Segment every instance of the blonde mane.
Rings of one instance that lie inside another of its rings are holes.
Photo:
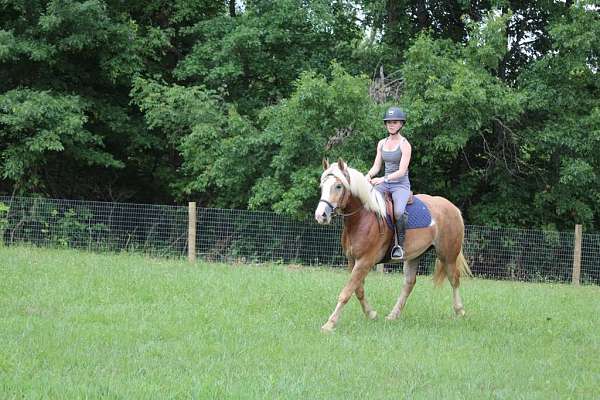
[[[332,163],[323,173],[321,177],[321,184],[328,175],[333,175],[342,182],[346,189],[350,190],[351,193],[360,200],[366,209],[375,212],[379,217],[384,218],[386,217],[386,208],[384,198],[367,180],[363,174],[355,169],[351,168],[344,164],[345,169],[350,179],[350,182],[342,171],[337,163]]]

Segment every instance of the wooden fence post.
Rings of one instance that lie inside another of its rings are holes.
[[[572,283],[573,285],[578,286],[580,285],[581,256],[582,234],[582,225],[576,223],[575,229],[575,233],[573,262]]]
[[[188,211],[188,258],[189,262],[194,263],[196,260],[196,225],[197,221],[196,210],[196,202],[189,202]]]

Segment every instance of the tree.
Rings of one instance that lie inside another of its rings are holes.
[[[122,164],[103,149],[102,138],[84,128],[87,121],[85,113],[86,105],[79,96],[58,95],[49,91],[39,91],[28,89],[15,89],[0,95],[0,155],[3,178],[11,180],[15,183],[14,192],[34,192],[45,188],[49,181],[48,174],[60,160],[59,153],[86,165],[96,165],[105,167],[122,168]]]
[[[567,14],[550,25],[549,30],[552,40],[552,51],[539,59],[521,76],[519,82],[527,98],[526,121],[523,128],[531,158],[530,162],[537,173],[529,178],[536,183],[535,207],[543,212],[543,219],[549,227],[568,227],[574,223],[582,223],[589,229],[594,229],[599,215],[600,205],[599,177],[597,173],[600,168],[600,82],[598,77],[600,53],[600,45],[597,39],[600,34],[600,18],[591,3],[577,2],[571,6]]]
[[[267,144],[267,162],[263,165],[262,175],[255,183],[249,203],[251,208],[266,208],[303,218],[312,211],[318,198],[318,179],[322,171],[320,162],[325,156],[333,160],[343,156],[353,167],[363,170],[369,167],[375,154],[375,144],[382,130],[380,106],[375,105],[368,95],[367,89],[369,81],[366,76],[352,77],[338,64],[332,64],[331,80],[315,73],[303,73],[296,83],[296,89],[289,99],[265,111],[260,115],[266,126],[261,133],[261,142]]]
[[[131,25],[127,21],[112,17],[104,5],[96,0],[82,3],[52,1],[47,3],[29,2],[25,3],[13,2],[5,3],[1,10],[3,29],[0,33],[0,87],[3,105],[0,129],[3,138],[4,170],[3,177],[15,183],[14,189],[20,193],[36,191],[54,194],[69,192],[65,188],[73,185],[78,167],[120,169],[125,165],[107,149],[111,139],[110,128],[122,122],[114,106],[100,96],[108,87],[121,85],[130,76],[140,69],[141,61],[136,52],[139,43]]]
[[[531,215],[531,210],[526,208],[520,213],[513,210],[515,201],[526,202],[518,188],[524,184],[522,151],[516,124],[522,113],[522,96],[493,75],[506,51],[505,21],[511,16],[491,13],[480,22],[472,24],[468,42],[465,47],[448,40],[434,39],[427,35],[420,36],[407,52],[407,58],[402,71],[406,83],[402,100],[408,111],[406,133],[413,145],[412,182],[416,191],[440,194],[451,199],[467,211],[467,220],[472,223],[499,224],[517,224]]]
[[[176,180],[180,157],[177,151],[160,131],[147,129],[139,109],[130,103],[129,93],[136,76],[157,76],[172,80],[171,71],[192,47],[179,35],[182,29],[203,19],[210,19],[226,11],[225,4],[220,2],[179,0],[168,2],[159,0],[119,2],[115,1],[89,0],[77,1],[3,2],[0,7],[0,93],[12,95],[4,101],[17,109],[40,107],[37,112],[44,110],[41,100],[52,99],[56,105],[56,114],[60,115],[59,103],[66,110],[65,119],[77,110],[81,131],[93,139],[70,146],[71,139],[56,120],[53,128],[50,121],[30,122],[27,135],[34,137],[39,134],[38,127],[49,130],[62,145],[46,148],[35,157],[29,157],[26,169],[32,173],[21,174],[17,183],[14,173],[5,172],[0,188],[15,188],[18,193],[38,192],[46,195],[75,198],[169,202],[174,198],[169,185]],[[13,122],[0,125],[5,136],[13,138],[2,143],[6,154],[18,153],[16,138],[24,135]],[[5,120],[22,118],[13,114],[12,109],[5,109]],[[94,153],[93,157],[80,157],[77,153]],[[33,175],[33,171],[44,171],[44,176]]]
[[[226,101],[235,105],[241,114],[256,117],[262,108],[277,103],[290,95],[293,87],[292,83],[306,70],[326,71],[332,59],[351,60],[362,36],[359,26],[355,23],[356,11],[347,1],[319,1],[305,2],[297,0],[281,0],[277,2],[258,0],[246,2],[244,12],[201,21],[185,31],[195,44],[191,52],[178,65],[174,72],[178,79],[193,84],[201,83],[221,94]]]
[[[379,114],[393,101],[408,110],[407,134],[414,148],[410,175],[414,191],[445,195],[460,205],[468,222],[564,229],[579,221],[591,230],[599,216],[598,175],[598,96],[598,8],[593,1],[452,1],[432,2],[377,0],[345,1],[303,0],[191,1],[46,0],[34,2],[0,1],[0,191],[21,194],[37,193],[59,197],[166,203],[194,198],[204,205],[275,210],[300,217],[313,210],[322,157],[345,157],[354,168],[365,170],[374,158],[374,145],[384,133]],[[380,67],[394,78],[394,94],[369,99],[369,77]]]

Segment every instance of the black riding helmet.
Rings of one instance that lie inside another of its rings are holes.
[[[383,119],[384,123],[386,121],[401,121],[406,122],[406,113],[399,108],[397,107],[390,107],[385,113]]]

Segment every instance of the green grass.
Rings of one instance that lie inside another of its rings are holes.
[[[434,290],[430,277],[420,277],[403,315],[395,322],[365,320],[355,298],[347,305],[335,334],[325,336],[318,331],[334,307],[338,293],[348,277],[345,271],[310,268],[293,269],[283,265],[258,266],[190,263],[176,260],[160,260],[134,255],[100,255],[74,251],[22,248],[0,248],[0,399],[22,398],[163,399],[177,398],[222,399],[460,399],[503,398],[576,399],[600,397],[600,288],[590,286],[575,288],[567,285],[465,280],[461,289],[468,316],[462,320],[453,317],[449,285]],[[402,283],[402,275],[372,273],[366,280],[367,297],[382,317],[394,305]]]

